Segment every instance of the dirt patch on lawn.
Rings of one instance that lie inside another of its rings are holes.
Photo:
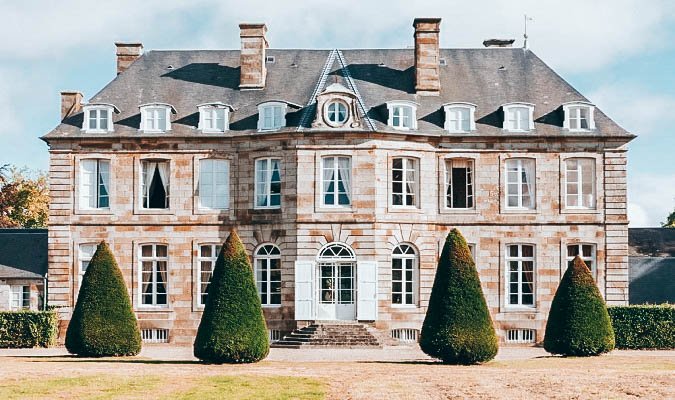
[[[265,361],[252,365],[203,365],[194,361],[161,360],[145,358],[85,359],[55,355],[40,357],[0,357],[0,384],[28,377],[32,379],[87,376],[105,374],[141,377],[161,377],[165,382],[145,395],[159,398],[166,389],[181,390],[181,380],[189,381],[197,377],[223,375],[286,376],[314,377],[329,385],[328,399],[437,399],[460,398],[499,399],[530,398],[675,398],[675,352],[635,353],[622,352],[598,357],[583,358],[540,357],[525,359],[502,359],[478,366],[447,366],[429,360],[373,361],[305,361],[299,360]]]

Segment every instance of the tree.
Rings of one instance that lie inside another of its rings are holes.
[[[480,282],[477,270],[466,241],[457,229],[453,229],[448,235],[439,261],[427,311],[420,336],[420,347],[426,354],[451,364],[473,364],[488,361],[494,358],[498,350],[498,341]]]
[[[65,343],[67,350],[71,353],[83,356],[113,356],[136,355],[141,351],[141,336],[137,321],[131,305],[130,298],[121,272],[109,247],[105,242],[101,242],[91,260],[84,275],[76,304],[67,330]]]
[[[0,228],[13,228],[17,227],[30,228],[46,227],[48,219],[49,203],[49,195],[46,174],[39,172],[35,173],[25,169],[20,169],[6,164],[0,167]]]
[[[597,286],[589,269],[580,257],[576,256],[571,266],[567,268],[553,299],[546,327],[544,342],[544,349],[550,353],[571,356],[589,356],[611,351],[615,345],[615,337],[606,306]]]
[[[223,246],[217,259],[209,286],[207,299],[194,344],[194,355],[201,360],[213,363],[245,363],[256,362],[266,357],[269,351],[269,337],[250,262],[243,245],[234,228]]]
[[[662,225],[662,227],[667,228],[675,228],[675,211],[674,209],[667,218],[666,223],[665,221]]]

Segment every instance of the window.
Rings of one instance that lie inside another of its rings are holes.
[[[143,160],[142,163],[142,186],[141,190],[142,196],[142,208],[147,209],[169,209],[169,161],[163,161]]]
[[[141,130],[145,132],[152,132],[157,133],[169,131],[171,130],[170,114],[175,113],[175,109],[170,105],[162,103],[151,103],[151,104],[140,105],[141,113]]]
[[[577,102],[563,104],[563,109],[565,117],[563,127],[571,131],[586,131],[595,129],[594,114],[594,107],[591,103]]]
[[[396,129],[401,129],[405,130],[412,129],[417,129],[416,110],[417,104],[412,102],[392,102],[387,104],[389,118],[388,119],[388,125]]]
[[[419,181],[417,171],[417,160],[412,158],[392,158],[392,206],[408,206],[413,207],[417,205],[417,201],[418,185]]]
[[[205,244],[199,246],[199,253],[197,258],[199,267],[198,284],[198,305],[205,305],[208,293],[208,287],[212,276],[216,261],[221,250],[221,245],[213,244]]]
[[[79,244],[79,253],[78,257],[79,263],[79,270],[78,272],[80,285],[83,276],[87,269],[87,268],[97,249],[97,244],[91,243],[87,244]]]
[[[324,206],[351,206],[351,159],[348,157],[330,156],[322,158],[322,201]]]
[[[149,329],[141,329],[142,343],[168,343],[168,333],[169,333],[168,329],[160,329],[153,328]]]
[[[513,306],[523,306],[534,307],[534,246],[521,244],[507,245],[506,263],[507,267],[506,290],[507,304]]]
[[[450,159],[445,162],[446,172],[446,207],[454,209],[469,209],[474,207],[473,182],[474,161],[469,159]]]
[[[232,108],[228,105],[218,102],[220,103],[211,103],[199,105],[198,108],[200,116],[198,129],[202,130],[204,132],[223,132],[229,129],[229,113]]]
[[[595,209],[595,159],[589,158],[574,158],[565,160],[565,205],[567,208],[590,209]]]
[[[221,159],[201,159],[199,162],[199,178],[198,185],[199,207],[203,209],[227,209],[229,206],[229,161]]]
[[[506,207],[513,209],[535,209],[535,159],[508,159],[506,162]]]
[[[534,329],[507,329],[506,343],[516,344],[535,343],[536,333]]]
[[[475,129],[475,123],[474,119],[475,111],[475,105],[466,103],[452,103],[444,105],[445,117],[445,129],[449,132],[469,132]]]
[[[10,289],[10,310],[17,310],[26,309],[30,308],[30,286],[26,285],[13,285]]]
[[[340,125],[344,124],[347,120],[348,115],[347,106],[343,102],[339,101],[330,102],[326,108],[326,114],[328,122],[336,125]]]
[[[280,159],[272,158],[256,159],[255,168],[255,208],[279,208],[281,197],[281,182]]]
[[[594,277],[597,277],[596,254],[596,246],[592,244],[587,244],[581,243],[579,244],[573,244],[567,246],[567,264],[568,268],[572,265],[574,258],[579,255],[591,272]]]
[[[408,305],[413,306],[417,304],[418,270],[418,260],[416,252],[412,246],[405,244],[401,244],[394,248],[392,255],[392,304],[397,305]]]
[[[503,129],[510,131],[514,131],[518,132],[527,131],[534,129],[533,115],[534,107],[533,105],[522,103],[514,103],[512,104],[502,106],[504,113]]]
[[[281,265],[280,261],[281,256],[279,248],[274,245],[268,244],[260,247],[256,252],[254,258],[256,282],[262,306],[281,305]]]
[[[399,342],[408,343],[414,343],[418,341],[419,336],[419,332],[417,329],[409,328],[400,328],[391,330],[391,338],[398,340]]]
[[[113,105],[101,104],[96,105],[92,104],[93,105],[85,105],[83,108],[84,113],[82,129],[88,133],[105,133],[113,131],[113,123],[112,118],[113,112],[119,112]]]
[[[285,126],[286,122],[285,115],[287,107],[286,103],[276,102],[267,102],[259,105],[259,117],[258,130],[276,130]]]
[[[140,269],[141,275],[140,279],[141,301],[141,305],[160,306],[167,305],[167,285],[168,253],[166,245],[155,244],[141,245],[140,264]]]
[[[110,202],[109,190],[110,174],[110,162],[107,160],[93,159],[88,159],[80,161],[80,168],[79,207],[82,209],[105,209],[109,208]]]

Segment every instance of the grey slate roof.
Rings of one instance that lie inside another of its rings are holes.
[[[504,136],[500,105],[512,102],[527,102],[535,104],[535,129],[530,135],[580,135],[562,131],[562,104],[571,101],[588,101],[529,50],[518,48],[486,48],[482,49],[441,49],[441,56],[448,64],[440,67],[441,96],[417,96],[414,89],[414,49],[343,50],[341,54],[346,65],[346,71],[336,59],[329,68],[329,73],[319,91],[336,81],[348,87],[352,82],[361,96],[366,112],[378,131],[396,131],[386,126],[387,114],[385,102],[395,100],[410,100],[421,104],[417,112],[419,133],[433,135],[448,134],[443,129],[444,118],[442,104],[450,102],[468,102],[476,104],[476,134]],[[178,112],[172,121],[172,136],[223,136],[198,131],[198,104],[219,101],[233,106],[235,110],[231,117],[230,130],[233,134],[256,132],[258,116],[257,104],[267,100],[279,99],[303,105],[299,110],[289,109],[285,131],[310,130],[314,116],[303,119],[303,113],[315,112],[312,98],[328,58],[334,53],[329,50],[282,50],[268,49],[267,54],[275,57],[275,62],[267,64],[267,81],[265,89],[242,91],[238,89],[240,72],[238,50],[149,51],[90,99],[91,103],[112,103],[122,111],[114,117],[116,136],[139,136],[140,115],[138,106],[145,103],[161,102],[173,105]],[[596,108],[596,131],[591,135],[633,137]],[[83,136],[80,130],[83,117],[81,113],[68,118],[44,138]],[[363,129],[370,129],[367,123]]]
[[[33,272],[32,272],[0,264],[0,279],[41,279],[45,277],[41,275]]]
[[[46,276],[47,270],[48,240],[47,229],[0,229],[0,278],[5,273],[14,273],[22,276],[14,276],[18,278],[25,277],[35,277],[37,278]]]

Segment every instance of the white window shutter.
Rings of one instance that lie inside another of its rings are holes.
[[[373,321],[377,319],[377,286],[378,282],[377,275],[377,261],[359,261],[357,264],[357,288],[358,292],[357,299],[357,320],[369,321]]]
[[[295,320],[315,320],[314,305],[315,302],[314,297],[314,263],[310,261],[296,261],[295,266]]]

